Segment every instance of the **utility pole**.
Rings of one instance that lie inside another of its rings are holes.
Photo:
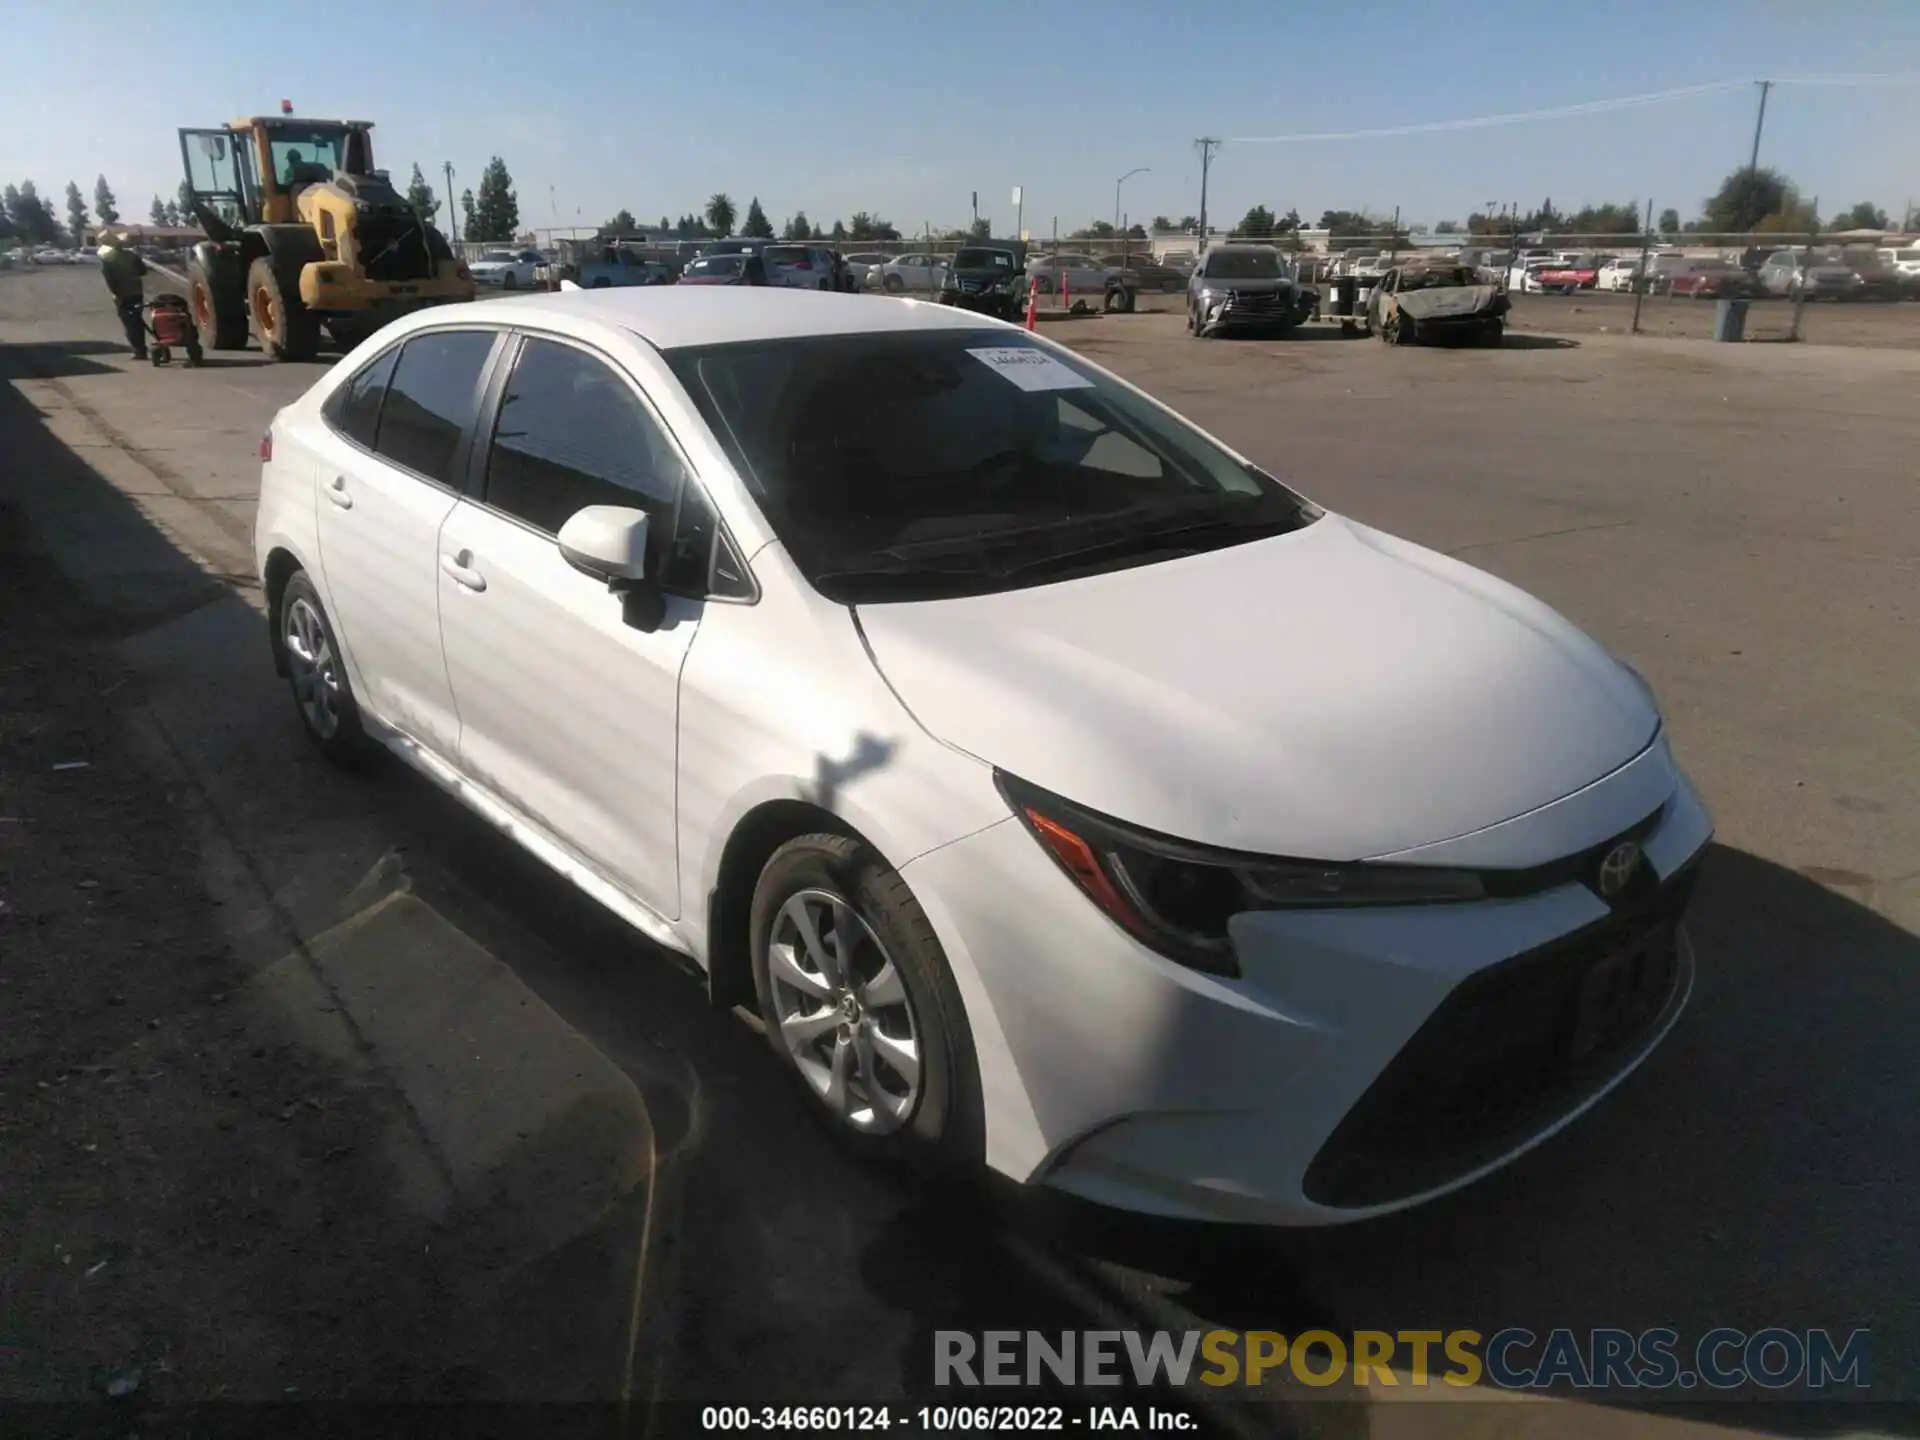
[[[458,244],[458,219],[456,198],[453,191],[454,170],[450,162],[443,162],[446,187],[446,206],[449,216],[449,238],[453,243]]]
[[[1765,116],[1768,94],[1774,83],[1771,79],[1756,82],[1760,91],[1758,111],[1750,156],[1749,170],[1750,178],[1757,174],[1757,162]]]
[[[1652,229],[1653,203],[1651,197],[1647,203],[1643,240],[1639,264],[1634,276],[1634,309],[1630,333],[1639,335],[1642,302],[1647,288],[1649,260],[1653,237]]]
[[[1204,256],[1207,248],[1208,234],[1207,206],[1208,184],[1211,160],[1223,143],[1219,138],[1203,137],[1194,142],[1200,151],[1202,163],[1202,179],[1200,201],[1198,252]]]

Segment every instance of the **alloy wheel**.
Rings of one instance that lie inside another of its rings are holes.
[[[909,1121],[921,1094],[920,1030],[900,971],[875,932],[842,895],[813,887],[791,895],[773,916],[767,951],[767,973],[783,1048],[814,1092],[841,1121],[861,1133],[886,1134]]]
[[[340,679],[338,662],[330,644],[325,623],[311,602],[300,596],[289,605],[283,627],[283,639],[294,695],[308,725],[321,740],[331,739],[338,731],[340,723]]]

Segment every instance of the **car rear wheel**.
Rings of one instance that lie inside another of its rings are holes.
[[[347,768],[361,768],[376,752],[376,746],[365,733],[337,641],[315,585],[304,571],[295,571],[282,592],[276,612],[276,642],[281,652],[295,704],[308,738],[327,760]]]
[[[517,278],[514,272],[510,270],[503,274],[501,282],[502,288],[508,290],[513,290],[518,288]]]
[[[774,853],[761,874],[751,905],[752,956],[759,1007],[771,1046],[811,1100],[813,1111],[841,1141],[867,1156],[942,1174],[972,1168],[983,1159],[981,1107],[977,1065],[959,991],[930,923],[902,877],[868,846],[848,836],[822,833],[795,838]]]
[[[885,291],[890,294],[898,294],[903,292],[905,287],[904,282],[899,275],[888,274],[883,277],[882,286]]]

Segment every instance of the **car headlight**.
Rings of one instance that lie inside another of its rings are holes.
[[[1209,302],[1217,298],[1219,293],[1209,286],[1203,286],[1200,291],[1200,298],[1204,301]]]
[[[1232,916],[1251,911],[1456,903],[1483,899],[1487,893],[1480,876],[1469,871],[1418,866],[1322,862],[1245,855],[1151,834],[1083,809],[997,770],[996,781],[1004,798],[1046,852],[1093,903],[1125,931],[1171,960],[1208,973],[1233,977],[1240,974],[1227,933]]]

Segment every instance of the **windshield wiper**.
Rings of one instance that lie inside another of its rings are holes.
[[[1299,517],[1285,517],[1251,521],[1231,520],[1216,517],[1170,528],[1141,529],[1089,545],[1049,554],[1012,566],[1004,572],[1007,576],[1023,576],[1107,559],[1149,555],[1164,551],[1196,553],[1212,547],[1205,542],[1216,539],[1226,544],[1244,543],[1299,529]]]

